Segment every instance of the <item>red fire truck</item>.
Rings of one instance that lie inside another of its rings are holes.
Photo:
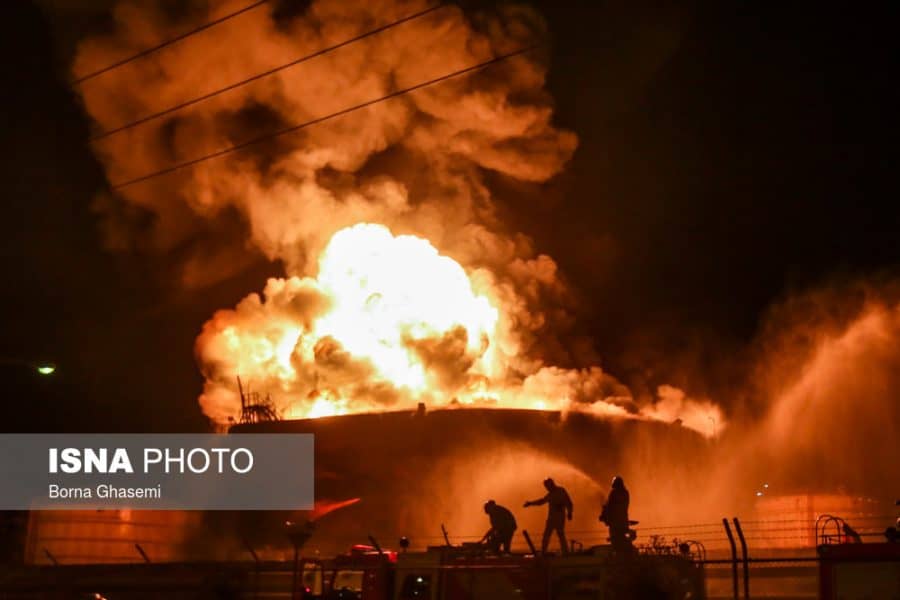
[[[900,518],[897,522],[898,526],[885,531],[884,538],[871,542],[865,541],[842,518],[829,515],[821,515],[816,522],[816,536],[819,565],[819,599],[824,600],[843,600],[900,599],[900,544],[897,539],[897,532],[900,527]]]
[[[347,554],[327,561],[303,560],[300,580],[303,589],[297,596],[306,599],[337,600],[594,600],[617,598],[661,597],[680,600],[705,598],[703,567],[689,557],[675,553],[647,555],[635,552],[627,555],[617,555],[604,546],[562,556],[538,556],[531,554],[496,555],[485,552],[483,546],[433,547],[424,552],[385,552],[370,546],[356,546]]]

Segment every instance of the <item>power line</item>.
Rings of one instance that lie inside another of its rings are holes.
[[[172,113],[222,94],[315,58],[379,33],[421,17],[447,5],[441,3],[400,19],[358,35],[276,67],[231,84],[190,100],[180,103],[93,136],[90,141],[100,140],[120,132]]]
[[[256,8],[268,2],[268,0],[259,0],[248,5],[238,10],[206,23],[194,29],[177,36],[169,39],[155,46],[143,50],[135,54],[80,77],[73,82],[73,85],[79,85],[102,74],[149,55],[161,49],[176,43],[204,30],[208,29]]]
[[[533,45],[512,52],[500,55],[488,60],[438,77],[409,87],[400,89],[375,99],[369,100],[344,109],[272,132],[178,164],[128,180],[112,184],[111,189],[116,190],[167,174],[213,159],[217,158],[265,141],[291,133],[350,113],[412,92],[465,74],[480,70],[513,57],[524,54],[540,46]]]

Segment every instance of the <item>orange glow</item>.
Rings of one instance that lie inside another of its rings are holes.
[[[485,350],[491,348],[499,312],[484,295],[476,295],[465,272],[459,264],[447,257],[441,256],[429,242],[414,236],[394,236],[383,226],[363,224],[339,231],[331,240],[320,259],[318,281],[331,300],[331,309],[318,320],[314,328],[315,338],[334,338],[349,354],[368,358],[379,376],[398,386],[421,392],[427,387],[426,367],[411,347],[413,341],[441,337],[460,325],[464,328],[467,349],[477,356],[481,372],[491,356]]]
[[[515,315],[519,298],[506,296],[489,277],[475,276],[450,257],[441,254],[428,240],[412,235],[395,235],[383,225],[362,223],[337,231],[320,254],[316,277],[270,279],[262,296],[250,294],[234,310],[218,312],[206,326],[197,343],[198,353],[208,378],[201,402],[207,413],[221,420],[238,417],[240,405],[235,383],[238,374],[263,394],[270,394],[284,418],[316,418],[355,413],[414,408],[419,401],[431,407],[481,406],[539,410],[580,410],[623,418],[681,419],[684,425],[710,436],[712,421],[722,427],[722,416],[713,404],[694,402],[674,387],[660,388],[660,399],[652,408],[636,411],[628,390],[598,367],[571,370],[522,359]]]

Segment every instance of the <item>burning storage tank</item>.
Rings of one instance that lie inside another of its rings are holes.
[[[575,516],[569,527],[572,538],[586,546],[605,542],[606,532],[597,519],[611,476],[621,469],[633,473],[634,506],[643,518],[659,520],[665,508],[656,502],[660,493],[673,505],[671,494],[681,494],[674,486],[691,484],[670,476],[677,460],[680,469],[702,474],[709,443],[694,432],[674,424],[550,411],[492,409],[446,409],[426,412],[422,406],[419,410],[234,425],[232,433],[314,433],[317,512],[327,512],[330,506],[347,505],[318,520],[307,548],[324,554],[345,550],[350,544],[366,541],[369,534],[392,546],[399,536],[408,536],[414,549],[443,543],[442,524],[454,543],[480,538],[488,524],[481,505],[490,498],[514,510],[520,528],[540,537],[546,512],[544,508],[522,509],[523,501],[544,496],[543,479],[550,477],[567,489],[575,502]],[[294,515],[234,515],[243,538],[256,546],[276,546],[286,543],[282,522],[309,517],[301,513]],[[513,545],[524,548],[524,539],[517,535]]]
[[[159,140],[170,138],[184,157],[261,134],[257,116],[280,127],[316,118],[317,123],[278,138],[277,147],[250,145],[203,163],[201,178],[186,170],[117,187],[110,204],[155,216],[152,246],[169,254],[169,246],[196,237],[177,278],[193,289],[232,277],[255,251],[284,267],[284,273],[206,321],[194,347],[204,383],[199,402],[204,414],[221,427],[241,421],[232,431],[307,431],[317,434],[317,495],[323,510],[360,499],[320,521],[312,543],[358,541],[368,533],[412,536],[419,548],[440,534],[441,523],[457,535],[478,535],[485,524],[481,506],[489,497],[515,508],[523,526],[540,528],[541,509],[519,510],[523,500],[543,495],[542,480],[551,475],[578,497],[574,527],[597,533],[601,493],[616,470],[648,480],[682,455],[701,461],[706,445],[696,431],[715,437],[726,425],[720,409],[704,398],[692,399],[669,385],[641,398],[601,367],[590,339],[574,327],[579,302],[552,258],[502,216],[515,207],[496,198],[494,187],[536,190],[561,172],[577,147],[577,136],[554,125],[552,100],[546,90],[547,56],[535,47],[548,33],[540,15],[524,5],[482,10],[415,2],[350,3],[316,0],[296,11],[260,10],[243,13],[238,30],[226,24],[147,58],[143,70],[119,70],[81,89],[86,111],[104,134],[94,148],[111,179],[130,178],[153,164],[171,164],[170,148],[160,153]],[[145,37],[148,22],[162,40],[170,37],[171,18],[158,18],[154,6],[129,7],[117,30],[82,41],[72,70],[78,72]],[[257,547],[284,543],[284,532],[264,524],[272,514],[209,514],[207,531],[236,532]],[[210,89],[229,87],[229,92],[180,111],[161,113],[122,136],[111,133],[139,113],[195,93],[198,57]],[[146,236],[118,217],[118,207],[108,223],[117,240]],[[232,86],[232,75],[270,70],[259,86]],[[248,419],[238,376],[268,403],[252,402],[255,414]],[[271,69],[280,58],[316,54],[297,69]],[[235,216],[240,227],[219,227]]]

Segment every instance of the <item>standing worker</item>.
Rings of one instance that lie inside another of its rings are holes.
[[[489,517],[491,527],[480,541],[480,543],[487,543],[488,547],[495,553],[499,554],[500,552],[509,553],[513,535],[517,527],[516,521],[512,513],[506,508],[497,504],[494,500],[490,500],[484,504],[484,511]]]
[[[568,494],[564,488],[555,484],[552,478],[548,478],[543,483],[548,493],[541,499],[525,502],[524,507],[548,504],[548,515],[542,541],[542,554],[546,554],[551,534],[555,529],[560,542],[562,554],[567,554],[568,548],[564,529],[566,519],[572,520],[573,504]]]
[[[621,476],[615,476],[612,481],[610,493],[600,515],[600,521],[606,524],[609,529],[610,541],[615,550],[626,550],[630,548],[631,542],[629,531],[629,522],[628,511],[630,500],[630,496]]]

